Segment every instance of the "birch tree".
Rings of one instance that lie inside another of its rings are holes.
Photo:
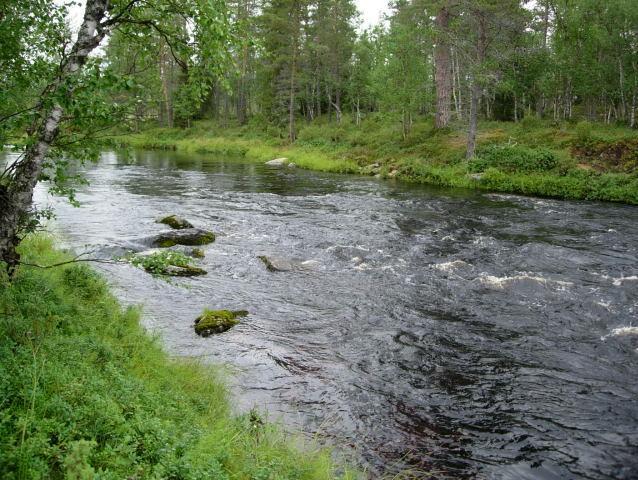
[[[98,82],[95,75],[84,76],[86,66],[91,63],[90,56],[115,29],[127,27],[139,30],[150,30],[160,34],[169,45],[174,41],[170,29],[163,29],[167,16],[178,15],[196,17],[201,27],[207,30],[204,52],[212,57],[216,48],[220,48],[226,36],[221,2],[186,2],[127,0],[87,0],[77,38],[67,46],[66,40],[55,31],[52,37],[47,36],[48,42],[59,41],[57,61],[40,93],[38,101],[28,109],[29,122],[26,131],[26,147],[18,159],[5,167],[0,176],[0,258],[6,265],[7,270],[11,276],[20,262],[20,256],[16,249],[25,233],[32,229],[37,219],[37,213],[33,207],[33,190],[40,179],[49,178],[48,170],[58,170],[57,179],[65,177],[60,173],[67,163],[63,154],[63,145],[56,144],[61,132],[70,124],[77,128],[82,126],[82,122],[73,122],[80,117],[88,116],[83,110],[92,108],[90,101],[104,87],[104,82]],[[56,12],[56,6],[51,2],[30,2],[51,10]],[[45,29],[47,17],[37,20],[35,28]],[[27,50],[23,54],[26,63],[34,57],[33,52]],[[30,78],[32,84],[41,83],[42,79]],[[32,13],[27,10],[28,18],[33,18]],[[1,34],[6,37],[7,32],[2,29]],[[94,71],[99,73],[99,67],[95,66]],[[113,80],[102,76],[105,81]],[[90,94],[94,88],[95,95]]]

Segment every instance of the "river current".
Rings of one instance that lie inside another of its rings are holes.
[[[166,283],[128,265],[103,266],[123,303],[144,305],[144,326],[160,336],[169,353],[232,366],[231,384],[238,411],[258,408],[293,429],[326,438],[331,444],[352,449],[375,477],[409,468],[421,469],[432,478],[549,479],[638,479],[638,208],[613,204],[559,201],[434,188],[245,163],[238,160],[163,152],[136,152],[131,159],[117,153],[105,153],[99,163],[86,169],[90,184],[79,192],[80,209],[38,189],[37,202],[56,208],[55,229],[70,247],[104,257],[146,248],[149,237],[165,229],[154,220],[173,212],[219,235],[199,265],[209,271],[208,276]],[[201,339],[193,332],[193,321],[205,307],[250,311],[240,325],[221,335]],[[290,272],[268,272],[257,256],[266,255],[291,265]]]

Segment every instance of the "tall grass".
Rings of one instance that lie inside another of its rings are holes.
[[[266,423],[256,414],[234,417],[230,411],[227,390],[218,374],[208,366],[172,359],[140,328],[138,312],[134,309],[123,310],[110,293],[103,278],[87,266],[74,264],[50,269],[21,266],[14,281],[0,276],[0,477],[4,479],[249,479],[311,479],[354,478],[355,474],[336,467],[329,452],[284,435],[280,429]],[[69,259],[68,255],[55,250],[50,237],[30,237],[20,248],[25,263],[48,265]]]

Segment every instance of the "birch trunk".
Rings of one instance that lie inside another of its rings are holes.
[[[447,32],[449,28],[450,14],[447,6],[443,6],[436,17],[436,23],[438,31],[435,50],[434,54],[435,58],[435,77],[437,100],[437,107],[435,121],[436,128],[446,128],[449,124],[450,114],[451,87],[450,48],[447,39]]]
[[[47,108],[45,101],[40,108],[40,120],[33,130],[34,141],[27,149],[23,157],[10,170],[7,184],[0,186],[0,259],[6,263],[8,273],[12,276],[21,259],[16,249],[21,240],[22,229],[32,213],[33,192],[52,144],[58,136],[60,125],[64,112],[59,103]],[[106,15],[109,5],[109,0],[87,0],[83,21],[76,40],[67,58],[62,64],[58,77],[49,87],[52,91],[58,91],[69,77],[76,76],[86,62],[88,56],[100,43],[109,31],[100,24]],[[67,91],[66,95],[72,95],[73,91]]]
[[[469,126],[467,143],[466,158],[470,159],[474,157],[476,148],[476,139],[478,127],[478,116],[479,102],[482,88],[478,81],[476,72],[475,71],[472,79],[471,100]],[[476,70],[480,69],[485,59],[486,54],[487,36],[485,22],[484,18],[479,17],[477,22],[479,31],[477,43],[477,61]]]

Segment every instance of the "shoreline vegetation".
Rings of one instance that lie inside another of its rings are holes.
[[[11,282],[0,275],[0,386],[3,404],[0,419],[0,476],[7,479],[18,478],[116,479],[127,478],[220,479],[355,479],[356,474],[337,464],[328,449],[321,449],[310,441],[288,436],[277,426],[267,422],[255,411],[236,417],[231,411],[228,394],[221,375],[212,367],[190,361],[170,358],[140,325],[137,309],[123,309],[110,292],[106,280],[85,264],[73,263],[48,269],[22,265]],[[70,255],[55,249],[53,240],[47,236],[31,235],[20,245],[23,263],[51,265],[70,260]]]
[[[301,127],[297,141],[292,145],[274,129],[264,128],[255,121],[245,126],[223,126],[211,121],[198,121],[189,128],[146,128],[137,133],[115,135],[109,142],[113,146],[143,149],[167,149],[185,153],[213,154],[239,157],[256,162],[264,162],[284,156],[300,168],[325,172],[372,175],[418,183],[560,199],[605,201],[638,204],[638,130],[583,121],[578,123],[542,121],[527,117],[519,122],[482,122],[479,128],[477,157],[469,161],[465,160],[466,128],[461,124],[437,131],[431,120],[422,120],[415,123],[409,136],[401,141],[401,125],[375,113],[357,126],[345,116],[340,124],[319,120]]]

